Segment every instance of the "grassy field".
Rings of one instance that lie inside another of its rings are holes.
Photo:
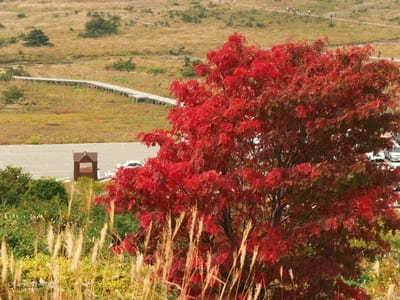
[[[16,84],[25,91],[25,95],[20,105],[2,105],[0,111],[0,143],[4,144],[33,143],[63,143],[136,141],[137,134],[142,131],[148,131],[154,128],[168,128],[165,116],[169,107],[144,103],[133,103],[131,99],[113,94],[84,87],[76,87],[56,85],[51,85],[40,83],[20,83]],[[0,85],[0,92],[15,84],[15,82]]]
[[[269,47],[277,43],[327,38],[330,45],[373,43],[383,56],[400,56],[400,49],[397,41],[400,37],[400,1],[352,0],[275,0],[197,1],[193,0],[115,1],[75,1],[57,0],[51,1],[19,0],[13,1],[5,0],[0,3],[0,61],[0,67],[23,65],[32,76],[40,76],[98,80],[169,97],[169,86],[173,80],[185,78],[181,70],[185,58],[204,59],[207,52],[218,47],[234,32],[244,33],[250,42],[260,47]],[[165,120],[156,121],[151,117],[140,117],[142,124],[136,124],[138,116],[131,112],[148,111],[150,115],[164,119],[167,109],[146,105],[127,109],[128,101],[119,97],[82,89],[20,84],[26,91],[25,102],[38,103],[27,108],[9,109],[3,105],[0,111],[0,143],[27,143],[30,136],[40,136],[39,141],[45,143],[116,141],[132,141],[139,128],[147,130],[158,126],[167,127]],[[120,25],[117,34],[96,38],[84,38],[77,36],[85,30],[85,24],[96,13],[105,17],[120,16]],[[37,47],[25,47],[22,36],[34,28],[42,29],[48,36],[53,46]],[[88,116],[86,111],[77,109],[71,112],[64,105],[85,108],[77,104],[86,97],[98,102],[96,114]],[[137,65],[131,73],[105,69],[119,59],[130,59]],[[63,125],[47,126],[47,117],[58,120]],[[297,8],[300,13],[296,15],[285,13],[288,8]],[[395,27],[356,23],[366,21],[395,26]],[[112,109],[102,104],[113,99]],[[334,14],[334,25],[330,26],[329,14]],[[9,85],[1,83],[0,92]],[[343,18],[353,22],[340,21],[335,18]],[[68,104],[61,104],[63,99],[68,99]],[[22,118],[25,129],[20,128]],[[55,114],[55,110],[65,113]],[[311,16],[303,15],[309,11]],[[48,104],[47,110],[42,107]]]

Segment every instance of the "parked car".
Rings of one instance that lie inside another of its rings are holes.
[[[385,155],[384,151],[379,151],[379,152],[375,154],[372,152],[370,152],[366,153],[367,157],[370,161],[377,162],[384,162],[385,160]]]
[[[393,144],[392,148],[388,149],[385,149],[384,152],[385,158],[386,158],[391,161],[395,162],[399,162],[400,160],[400,147],[397,143],[396,141],[392,140]]]
[[[122,164],[118,164],[117,167],[118,168],[122,167],[125,168],[132,168],[143,167],[144,165],[140,161],[132,160],[130,161],[126,161],[126,162]]]

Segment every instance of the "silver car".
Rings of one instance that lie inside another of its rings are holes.
[[[386,149],[385,152],[385,157],[389,160],[395,162],[399,162],[400,160],[400,148],[399,146],[395,146],[390,149]]]
[[[385,160],[385,155],[384,151],[380,151],[375,154],[373,152],[369,152],[366,154],[368,159],[371,161],[376,162],[384,162]]]

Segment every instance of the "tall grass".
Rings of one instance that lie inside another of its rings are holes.
[[[143,252],[137,252],[135,256],[123,255],[115,255],[102,251],[105,247],[106,237],[112,234],[112,218],[106,220],[88,256],[82,255],[84,240],[83,229],[76,231],[73,224],[58,232],[54,232],[53,226],[49,225],[47,231],[47,242],[48,254],[36,252],[32,258],[22,258],[15,260],[12,253],[8,252],[4,236],[1,245],[1,263],[2,277],[0,289],[0,295],[12,299],[20,297],[29,297],[33,299],[65,299],[72,296],[77,299],[92,299],[100,297],[131,299],[190,299],[190,279],[194,273],[200,271],[202,278],[202,288],[201,299],[206,299],[209,295],[211,283],[217,283],[220,291],[219,299],[236,298],[238,291],[238,285],[245,286],[248,294],[247,299],[257,299],[261,290],[261,286],[255,284],[251,275],[245,278],[241,275],[245,259],[252,259],[251,268],[253,268],[257,253],[247,258],[246,247],[246,240],[247,234],[251,228],[251,224],[246,228],[243,240],[238,252],[234,254],[234,261],[228,277],[225,281],[220,278],[218,266],[211,266],[211,259],[212,253],[208,253],[207,265],[204,269],[198,270],[193,268],[193,262],[198,256],[198,243],[203,230],[203,220],[199,218],[194,208],[188,238],[189,242],[183,279],[180,285],[167,281],[172,267],[174,252],[174,239],[183,222],[185,216],[183,213],[176,221],[173,228],[171,219],[164,230],[163,237],[159,244],[155,262],[151,265],[144,263],[144,257],[151,234],[152,226],[148,227],[147,236],[144,242]],[[116,278],[123,284],[115,285]],[[92,197],[93,193],[89,193],[87,197]]]
[[[200,255],[198,246],[203,230],[203,219],[199,217],[197,212],[194,208],[190,216],[182,214],[172,222],[171,218],[163,230],[162,238],[158,243],[154,261],[150,264],[145,261],[153,226],[148,227],[142,249],[132,256],[123,254],[115,255],[109,249],[109,243],[116,234],[113,229],[114,217],[113,212],[105,221],[97,236],[91,241],[86,233],[86,226],[79,227],[69,221],[65,227],[56,227],[50,224],[45,224],[47,231],[43,232],[43,238],[39,233],[32,238],[36,240],[46,239],[47,249],[40,251],[36,246],[32,257],[15,258],[12,249],[8,249],[5,237],[1,237],[0,266],[1,270],[0,299],[68,299],[174,299],[181,300],[192,299],[190,281],[194,274],[200,274],[200,296],[195,299],[210,299],[211,291],[214,299],[236,299],[243,296],[248,300],[269,299],[270,295],[262,291],[262,286],[255,281],[254,270],[258,253],[257,249],[251,253],[247,252],[247,237],[252,227],[250,223],[246,226],[240,246],[233,256],[233,262],[227,275],[222,279],[218,265],[211,265],[213,253],[206,253],[206,264],[195,264]],[[394,299],[399,296],[397,283],[400,276],[398,268],[398,251],[397,246],[389,256],[366,267],[367,272],[363,275],[369,283],[366,290],[377,299]],[[175,239],[186,218],[191,220],[188,232],[188,243],[183,271],[182,282],[178,284],[169,281],[175,254]],[[71,184],[68,219],[72,214],[70,207],[74,207],[74,201],[80,201],[83,209],[90,213],[95,194],[93,184],[85,184],[87,189],[82,192]],[[277,285],[286,289],[296,289],[296,276],[291,269],[287,270],[291,281],[291,286],[282,286],[284,270],[280,268],[280,281]],[[87,243],[93,245],[87,252],[82,251]],[[92,216],[88,213],[86,224],[90,224]],[[396,246],[396,240],[391,243]],[[79,192],[79,197],[74,194]]]

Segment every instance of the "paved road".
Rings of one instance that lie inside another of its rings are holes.
[[[156,147],[148,148],[144,145],[139,143],[95,143],[91,144],[64,144],[42,145],[20,145],[0,146],[0,170],[7,166],[21,167],[35,178],[46,177],[51,177],[59,179],[66,179],[73,178],[73,152],[98,152],[98,165],[101,177],[107,172],[112,172],[116,170],[116,165],[124,162],[128,160],[138,160],[144,162],[147,158],[156,156],[158,150]]]

